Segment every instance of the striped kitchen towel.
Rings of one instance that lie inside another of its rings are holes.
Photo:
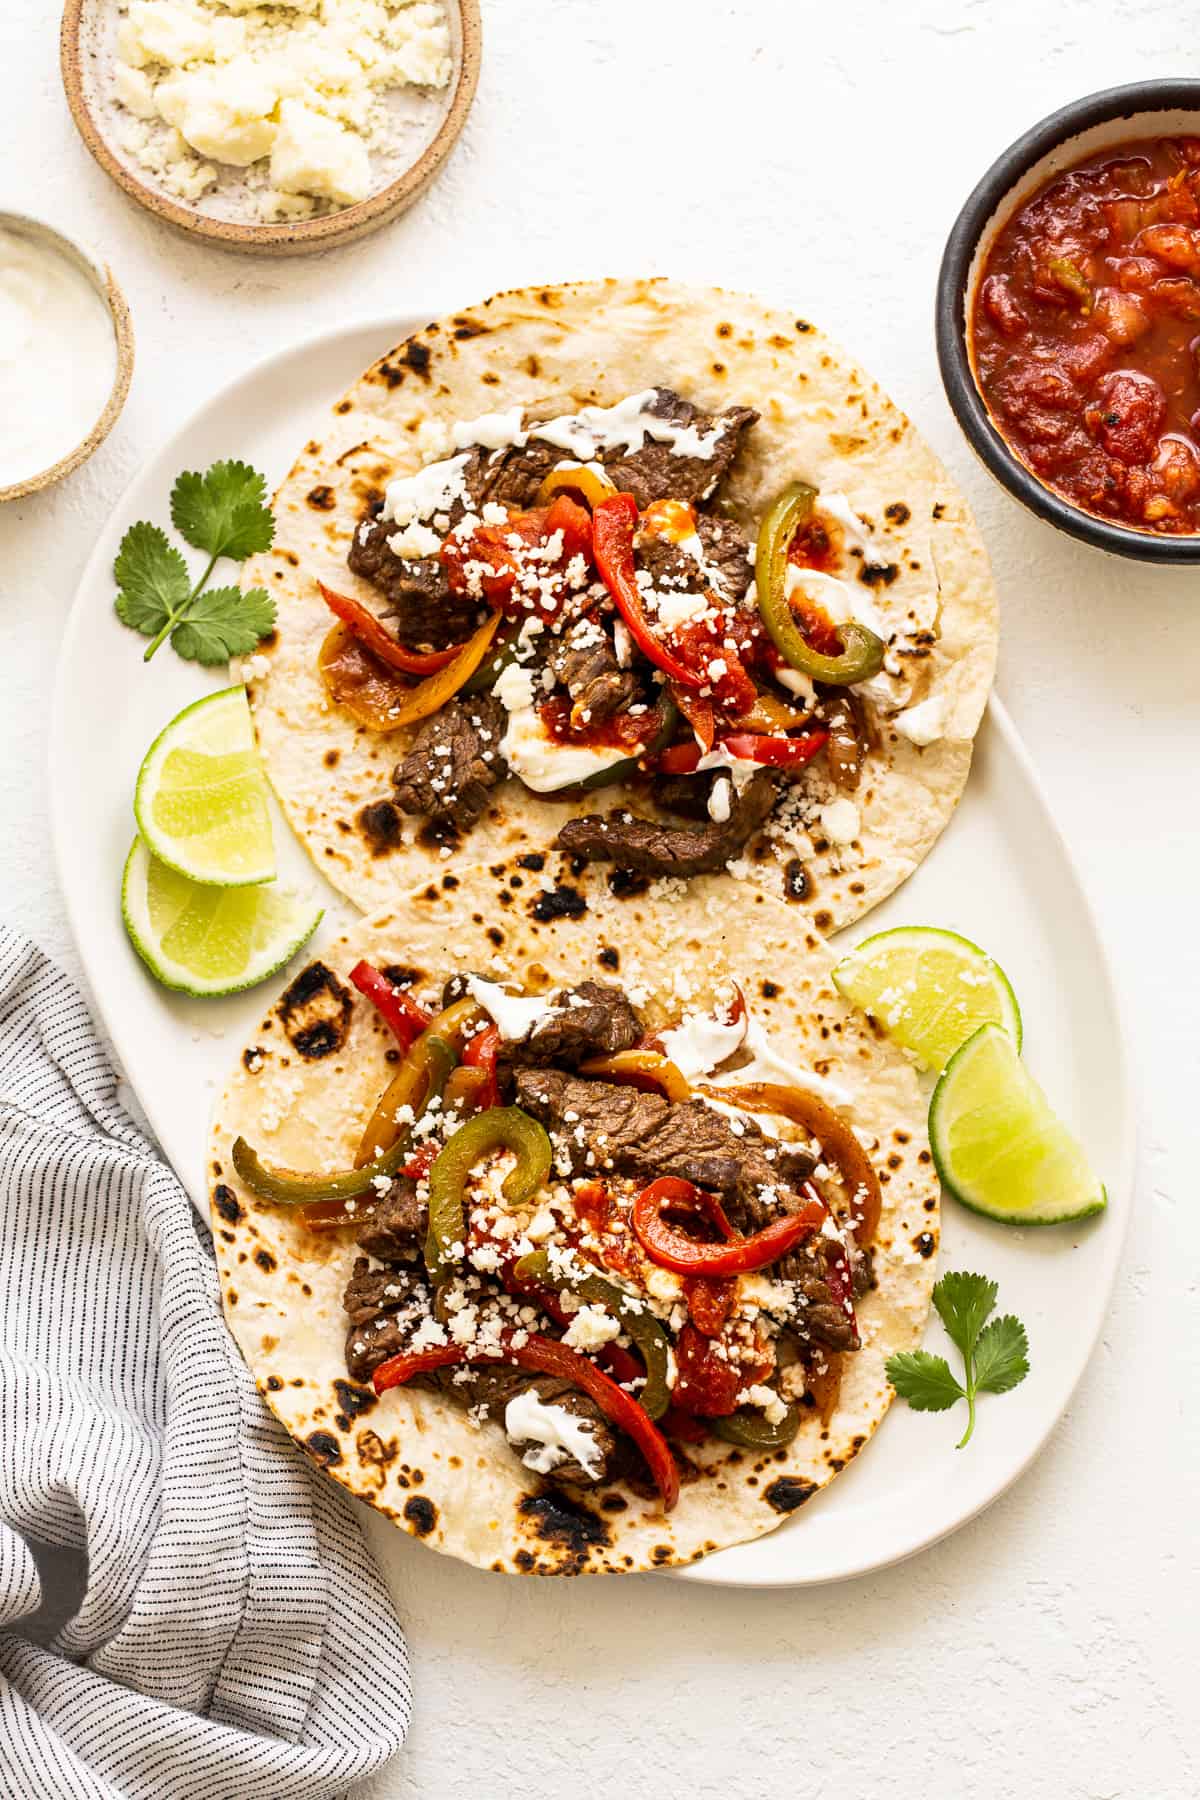
[[[412,1707],[406,1648],[400,1627],[344,1497],[303,1458],[265,1408],[223,1322],[209,1241],[178,1181],[118,1104],[115,1080],[78,992],[31,944],[0,926],[0,1793],[4,1800],[333,1800],[400,1749]],[[87,1561],[79,1608],[46,1643],[22,1627],[40,1607],[42,1569]]]

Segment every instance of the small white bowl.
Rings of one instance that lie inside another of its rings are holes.
[[[116,349],[116,366],[113,384],[103,409],[84,439],[74,449],[48,467],[32,472],[17,483],[0,487],[0,503],[24,498],[56,484],[86,461],[108,435],[121,412],[129,390],[135,359],[134,334],[127,302],[110,268],[82,246],[42,219],[20,212],[0,209],[0,227],[53,247],[85,276],[106,307],[112,323]]]

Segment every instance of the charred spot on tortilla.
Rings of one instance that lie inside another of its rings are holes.
[[[337,767],[340,760],[340,752],[337,748],[333,748],[325,752],[323,759],[325,766],[331,769]]]
[[[277,1392],[283,1390],[284,1382],[277,1376],[271,1375],[266,1378],[265,1387],[272,1392]]]
[[[432,353],[428,345],[416,339],[410,339],[399,351],[397,360],[420,377],[428,379],[432,358]],[[394,371],[401,382],[404,378],[404,369]]]
[[[604,946],[597,952],[597,961],[604,967],[612,971],[618,970],[620,963],[620,953],[614,946]]]
[[[237,1225],[244,1217],[243,1210],[233,1190],[224,1183],[219,1183],[213,1189],[213,1203],[220,1216],[228,1224]]]
[[[333,1385],[342,1411],[352,1418],[367,1413],[378,1404],[377,1397],[372,1390],[365,1388],[341,1378],[336,1378]]]
[[[632,898],[647,892],[650,884],[649,875],[633,870],[616,868],[607,876],[607,884],[612,894],[618,898]]]
[[[576,1554],[585,1557],[592,1548],[611,1545],[612,1539],[608,1524],[589,1509],[563,1495],[539,1494],[525,1494],[518,1502],[518,1513],[527,1521],[536,1536],[547,1542],[561,1545]]]
[[[561,883],[550,891],[542,893],[531,908],[532,916],[540,922],[547,923],[560,918],[578,919],[588,910],[587,901],[578,889],[566,883]]]
[[[406,1500],[403,1510],[403,1514],[414,1534],[420,1537],[426,1537],[436,1528],[438,1517],[437,1506],[425,1496],[415,1495]]]
[[[307,503],[312,509],[320,511],[329,511],[336,508],[337,500],[334,489],[326,484],[318,484],[307,495]]]
[[[786,1514],[794,1511],[803,1505],[818,1491],[817,1484],[797,1477],[780,1476],[764,1490],[763,1497],[775,1511]]]
[[[309,1434],[304,1441],[306,1449],[315,1461],[322,1467],[330,1467],[342,1462],[342,1454],[339,1442],[335,1435],[327,1431],[318,1430]]]
[[[243,1051],[241,1060],[243,1066],[249,1074],[255,1075],[261,1072],[265,1061],[270,1053],[257,1045],[253,1045]]]
[[[792,901],[800,901],[810,897],[812,890],[811,878],[804,866],[798,858],[791,858],[785,865],[783,871],[783,883],[785,896]]]
[[[276,1259],[269,1250],[261,1247],[254,1253],[254,1262],[266,1273],[274,1272],[278,1265]]]
[[[296,1051],[308,1061],[319,1060],[339,1050],[346,1041],[353,1011],[353,998],[349,991],[323,962],[316,960],[303,969],[281,996],[276,1009],[286,1034]]]
[[[914,1247],[923,1258],[931,1257],[936,1252],[936,1238],[933,1233],[926,1231],[919,1234],[913,1241]]]

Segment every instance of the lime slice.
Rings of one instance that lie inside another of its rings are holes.
[[[832,977],[841,995],[872,1015],[893,1041],[914,1053],[923,1068],[941,1070],[959,1047],[984,1024],[995,1023],[1008,1033],[1019,1051],[1022,1039],[1021,1017],[1013,990],[1002,969],[978,946],[953,932],[929,927],[901,927],[869,937],[836,965]]]
[[[1090,1169],[1084,1150],[1052,1110],[1046,1098],[1021,1061],[1012,1036],[993,1023],[979,1029],[950,1059],[934,1090],[929,1113],[930,1141],[942,1185],[965,1206],[1008,1224],[1041,1225],[1082,1218],[1104,1210],[1107,1194]]]
[[[122,886],[122,914],[131,943],[157,979],[167,987],[198,996],[225,995],[256,985],[287,963],[312,934],[323,914],[310,900],[272,885],[221,888],[191,881],[155,858],[140,838],[135,840],[126,862]]]
[[[182,711],[155,740],[140,769],[133,806],[141,836],[158,860],[194,881],[230,886],[270,881],[276,870],[265,778],[259,761],[245,688],[239,685],[202,699]]]

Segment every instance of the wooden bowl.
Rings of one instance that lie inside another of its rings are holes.
[[[436,130],[405,172],[364,201],[308,219],[275,224],[256,224],[219,216],[170,196],[131,160],[107,132],[97,102],[101,60],[109,52],[99,43],[106,0],[65,0],[61,34],[61,67],[66,96],[77,127],[92,156],[126,194],[156,217],[190,236],[242,254],[298,255],[347,244],[386,225],[413,204],[436,177],[461,132],[476,91],[481,57],[480,0],[444,0],[451,28],[454,69],[447,89],[433,105],[442,111]]]
[[[20,212],[0,210],[0,226],[50,244],[85,275],[110,312],[116,346],[116,367],[113,384],[103,410],[84,439],[64,457],[16,483],[0,487],[0,503],[21,499],[53,486],[85,462],[109,434],[123,408],[131,382],[135,358],[134,334],[128,305],[110,267],[63,233],[36,217]]]

